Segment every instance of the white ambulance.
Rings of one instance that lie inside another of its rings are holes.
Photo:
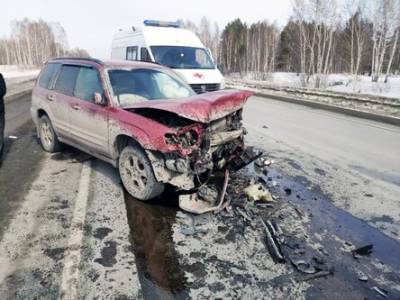
[[[223,77],[214,62],[211,53],[194,33],[186,29],[180,28],[179,22],[165,22],[149,20],[145,20],[143,27],[133,27],[128,30],[120,30],[113,37],[111,58],[116,59],[137,60],[142,61],[153,62],[170,67],[188,82],[192,88],[197,93],[201,93],[218,90],[225,88],[225,83]]]

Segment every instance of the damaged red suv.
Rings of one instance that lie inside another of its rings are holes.
[[[137,199],[146,200],[156,197],[163,192],[165,184],[170,184],[180,190],[190,190],[195,188],[202,182],[202,178],[217,170],[223,170],[233,165],[240,165],[244,148],[243,137],[245,133],[241,120],[242,108],[251,93],[246,91],[225,90],[197,95],[182,79],[169,69],[156,64],[139,62],[117,61],[106,62],[93,59],[74,59],[55,59],[46,63],[33,90],[31,112],[43,149],[49,152],[60,151],[62,143],[69,144],[117,167],[126,190]]]

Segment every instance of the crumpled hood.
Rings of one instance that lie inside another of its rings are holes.
[[[209,123],[209,122],[223,117],[243,107],[244,104],[253,93],[249,91],[241,90],[222,90],[218,91],[196,95],[186,98],[180,99],[158,100],[142,101],[144,102],[136,103],[123,108],[127,110],[133,110],[138,108],[155,109],[171,112],[188,119],[203,123]]]

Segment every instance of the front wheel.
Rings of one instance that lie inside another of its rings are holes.
[[[61,143],[60,143],[54,130],[50,120],[47,115],[44,115],[40,118],[39,123],[39,131],[40,141],[42,146],[45,151],[52,153],[57,152],[61,150]]]
[[[165,187],[163,183],[159,183],[155,178],[151,164],[144,151],[139,147],[135,145],[127,145],[122,151],[119,158],[118,166],[121,179],[124,186],[131,196],[140,200],[148,200],[157,197],[163,192]]]

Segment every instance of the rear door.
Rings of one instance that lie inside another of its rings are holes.
[[[98,105],[94,103],[94,97],[95,93],[99,93],[104,99],[104,92],[98,70],[96,68],[80,66],[77,77],[74,92],[74,97],[71,105],[70,116],[70,122],[72,137],[76,143],[83,146],[87,149],[103,155],[108,156],[108,110],[107,106]]]
[[[58,65],[58,73],[50,84],[50,88],[46,91],[45,98],[48,102],[50,107],[49,114],[52,124],[57,133],[61,138],[68,139],[70,132],[70,117],[69,113],[72,96],[78,69],[73,66],[63,65]]]

